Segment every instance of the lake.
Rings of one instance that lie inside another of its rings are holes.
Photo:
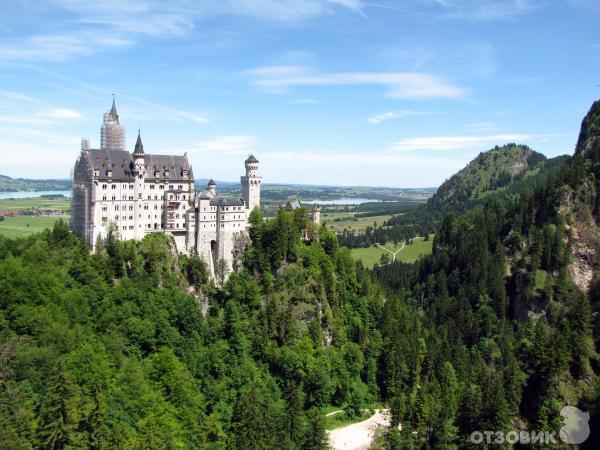
[[[369,202],[381,202],[381,200],[361,198],[339,198],[341,199],[327,200],[321,200],[317,199],[305,201],[302,201],[302,203],[307,204],[332,205],[356,205]]]
[[[0,199],[7,199],[12,198],[17,199],[28,198],[32,198],[39,197],[43,195],[63,195],[70,198],[71,196],[71,190],[61,190],[59,191],[27,191],[5,192],[0,192]]]

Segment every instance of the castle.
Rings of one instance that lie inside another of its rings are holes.
[[[161,232],[173,236],[178,251],[198,254],[206,263],[212,276],[219,267],[229,272],[233,267],[237,256],[242,253],[246,242],[249,214],[255,208],[260,206],[260,193],[262,178],[258,174],[258,160],[251,154],[245,161],[246,174],[241,177],[242,199],[221,198],[217,195],[216,184],[212,179],[206,189],[196,193],[193,171],[186,154],[182,156],[160,155],[145,153],[140,131],[132,154],[125,149],[125,128],[120,124],[114,98],[112,107],[104,116],[101,132],[101,144],[99,149],[91,149],[89,140],[82,138],[81,151],[74,168],[72,184],[71,229],[87,242],[92,250],[107,237],[111,228],[122,240],[141,239],[148,233]]]

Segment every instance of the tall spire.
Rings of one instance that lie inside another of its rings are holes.
[[[115,94],[113,92],[112,97],[113,97],[112,102],[112,106],[110,111],[110,115],[118,122],[118,114],[116,108],[115,98]]]
[[[144,153],[143,146],[141,138],[141,132],[138,128],[138,135],[133,155],[143,155]]]

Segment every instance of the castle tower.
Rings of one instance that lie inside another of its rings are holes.
[[[216,184],[214,180],[212,179],[210,179],[207,186],[208,192],[212,199],[213,198],[216,196]]]
[[[134,199],[135,203],[134,218],[134,238],[137,240],[143,239],[145,233],[143,215],[144,200],[143,196],[145,184],[144,178],[145,174],[145,155],[140,131],[138,129],[138,135],[133,154],[133,166],[131,172],[135,177],[134,190]]]
[[[251,154],[246,160],[245,163],[246,175],[241,177],[242,193],[243,199],[247,210],[250,212],[256,207],[260,207],[260,188],[263,178],[257,175],[259,161]]]
[[[119,124],[119,117],[116,108],[115,100],[113,95],[113,102],[110,112],[104,113],[103,124],[101,128],[101,149],[105,150],[109,149],[114,150],[125,150],[125,128]]]
[[[315,205],[312,211],[311,218],[313,223],[317,224],[318,226],[320,223],[320,217],[321,209],[319,205]]]
[[[145,170],[145,155],[141,138],[141,133],[138,129],[138,135],[133,154],[133,163],[134,165],[132,169],[132,174],[137,175],[135,176],[142,175],[143,177]]]

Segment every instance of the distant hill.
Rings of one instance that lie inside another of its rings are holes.
[[[32,191],[43,191],[66,190],[71,189],[71,181],[67,179],[31,179],[17,178],[15,179],[4,175],[0,175],[0,192]]]
[[[548,159],[542,154],[524,145],[518,145],[510,143],[481,153],[465,167],[442,184],[437,191],[427,203],[427,208],[436,211],[447,211],[462,212],[479,203],[485,198],[491,195],[502,195],[516,193],[526,187],[535,185],[539,178],[545,177],[550,169],[560,166],[565,160],[566,156]]]
[[[416,209],[410,214],[394,217],[387,222],[388,226],[399,225],[417,233],[434,232],[441,219],[450,212],[463,213],[481,204],[490,197],[495,197],[503,201],[509,200],[526,190],[533,190],[564,165],[569,157],[564,155],[550,159],[526,146],[509,143],[481,153],[461,170],[444,182],[424,206]]]

